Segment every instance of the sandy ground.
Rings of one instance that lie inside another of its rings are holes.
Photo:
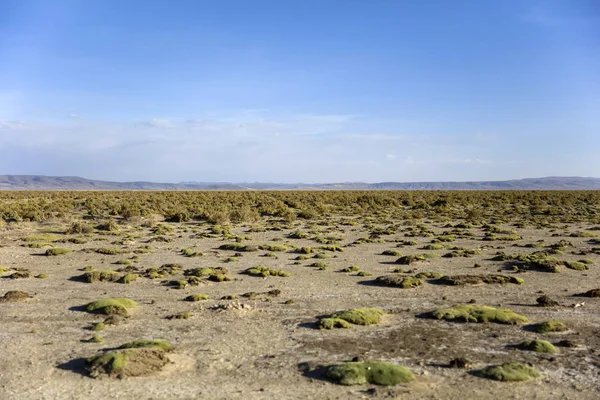
[[[448,250],[430,251],[420,249],[431,237],[405,238],[402,231],[382,237],[390,242],[346,246],[357,238],[369,235],[363,226],[338,226],[330,235],[340,236],[344,252],[325,260],[331,267],[323,271],[309,267],[313,259],[294,265],[295,252],[277,252],[277,258],[262,257],[265,251],[243,254],[238,262],[222,262],[235,252],[216,250],[224,241],[219,238],[196,238],[196,233],[209,229],[194,223],[173,224],[172,243],[152,242],[153,253],[143,254],[132,264],[142,270],[168,263],[181,263],[184,269],[203,266],[226,266],[233,282],[209,282],[179,290],[165,285],[163,280],[140,279],[130,284],[108,283],[86,283],[70,279],[83,273],[80,269],[91,264],[99,269],[117,269],[116,261],[134,256],[133,250],[145,244],[152,235],[148,228],[123,225],[120,232],[139,236],[123,246],[109,244],[122,237],[97,233],[88,236],[86,244],[56,243],[72,252],[56,257],[43,256],[45,249],[22,248],[24,237],[41,232],[64,232],[66,225],[58,222],[42,224],[13,224],[0,232],[0,265],[49,275],[46,279],[0,279],[0,296],[10,290],[26,290],[33,298],[23,303],[0,303],[0,398],[7,399],[318,399],[377,398],[428,399],[600,399],[600,298],[580,298],[572,295],[600,286],[600,255],[574,256],[571,251],[591,250],[589,239],[563,236],[591,226],[567,226],[563,229],[517,229],[523,239],[516,242],[482,242],[483,230],[474,227],[472,239],[459,239],[449,245],[483,249],[483,254],[467,258],[436,258],[407,266],[393,264],[397,257],[380,255],[385,249],[396,249],[395,239],[415,239],[419,245],[396,248],[404,254],[423,253],[446,254]],[[591,259],[594,263],[587,272],[562,268],[560,273],[531,271],[517,275],[525,280],[525,285],[444,286],[427,283],[413,290],[368,285],[377,276],[388,274],[397,267],[448,274],[497,273],[504,263],[490,260],[502,245],[507,253],[524,253],[540,250],[513,246],[543,239],[548,245],[564,238],[576,245],[559,258],[566,260]],[[153,375],[120,380],[88,377],[83,369],[83,359],[126,342],[141,338],[170,340],[176,347],[165,370]],[[558,318],[571,328],[568,332],[542,335],[527,331],[522,326],[491,324],[464,324],[420,318],[416,315],[441,307],[473,300],[478,304],[507,307],[529,318],[532,323]],[[353,359],[382,360],[406,366],[417,376],[413,383],[393,387],[336,385],[309,371],[313,368]],[[509,361],[531,362],[543,377],[524,383],[506,383],[487,380],[469,374],[467,370],[446,368],[446,364],[455,357],[466,357],[477,368]],[[140,303],[126,322],[97,333],[86,328],[104,318],[77,310],[88,302],[109,297],[128,297]],[[334,330],[315,330],[316,316],[354,307],[378,307],[388,311],[381,324]],[[253,237],[246,244],[289,243],[299,246],[320,246],[310,239],[287,239],[288,230],[247,233],[247,226],[232,227],[232,233]],[[580,344],[575,348],[559,347],[559,353],[550,355],[512,349],[506,346],[537,337],[555,342],[567,338]],[[246,268],[262,265],[290,272],[291,276],[262,278],[239,274]],[[561,307],[542,308],[535,305],[542,291],[557,300]],[[126,253],[108,256],[81,250],[116,246]],[[260,293],[280,288],[280,297],[259,296],[253,301],[240,296],[251,291]],[[373,274],[372,278],[338,271],[352,264]],[[193,303],[181,300],[194,293],[207,293],[212,300]],[[190,310],[190,320],[167,320],[165,316]],[[191,248],[205,255],[191,258],[180,255],[181,248]],[[95,333],[101,334],[106,341],[101,344],[84,342]],[[440,224],[428,224],[437,234],[444,230]],[[237,295],[239,300],[218,300],[225,295]],[[295,304],[283,304],[293,298]]]

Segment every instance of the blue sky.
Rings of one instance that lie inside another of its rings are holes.
[[[593,0],[413,1],[403,0],[41,0],[0,0],[0,174],[75,175],[104,180],[325,182],[342,181],[439,181],[490,180],[546,176],[600,176],[600,2]]]

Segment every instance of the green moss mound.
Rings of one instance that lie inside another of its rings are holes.
[[[169,351],[173,349],[173,345],[165,340],[158,339],[154,340],[137,340],[132,342],[126,343],[120,346],[119,349],[138,348],[157,348],[161,349],[165,351]]]
[[[385,313],[383,310],[375,308],[357,308],[338,312],[331,315],[330,318],[337,319],[341,319],[355,325],[371,325],[380,323],[382,317]]]
[[[209,280],[216,282],[227,282],[231,281],[231,278],[228,276],[222,273],[216,273],[218,274],[211,275],[209,276]]]
[[[551,320],[530,326],[535,332],[543,334],[555,332],[563,332],[568,330],[568,328],[563,322],[556,320]]]
[[[422,272],[415,275],[415,278],[420,279],[438,279],[442,277],[442,274],[439,273],[426,271],[427,272]]]
[[[528,340],[530,341],[525,341],[516,346],[521,350],[525,350],[543,353],[557,353],[557,348],[549,342],[545,340]]]
[[[589,268],[587,264],[577,261],[563,261],[564,265],[568,268],[574,270],[581,271],[588,270]]]
[[[113,378],[123,379],[123,378],[149,375],[160,370],[169,362],[164,350],[157,348],[140,347],[136,348],[123,349],[106,352],[86,360],[86,368],[91,377],[96,378],[106,376]]]
[[[267,267],[263,266],[258,266],[246,269],[243,273],[248,275],[266,277],[271,276],[284,277],[288,277],[291,275],[285,271],[279,270],[272,270]]]
[[[403,256],[399,258],[395,261],[396,263],[404,265],[409,265],[416,262],[423,261],[427,258],[424,255],[420,254],[416,254],[414,255],[409,255]]]
[[[85,307],[86,312],[102,314],[111,315],[114,315],[112,314],[128,316],[128,309],[137,307],[137,303],[135,301],[125,298],[113,298],[109,299],[105,299],[89,303]]]
[[[351,327],[350,326],[350,325],[346,320],[339,318],[324,318],[319,321],[318,325],[317,325],[319,329],[326,329],[328,330],[342,328],[342,329]]]
[[[383,362],[350,362],[332,366],[327,369],[326,376],[337,383],[344,385],[357,385],[372,384],[388,386],[407,383],[413,381],[414,377],[410,370],[404,367],[389,363]]]
[[[456,322],[469,322],[482,323],[491,322],[503,324],[519,324],[528,322],[527,318],[508,309],[497,309],[492,307],[486,306],[467,304],[460,304],[452,307],[437,309],[430,314],[433,318]]]
[[[70,250],[62,248],[53,248],[45,250],[45,254],[47,256],[56,256],[66,254],[70,252]]]
[[[326,259],[331,258],[331,255],[326,253],[318,253],[314,255],[313,258],[320,259]]]
[[[113,282],[118,280],[120,276],[116,271],[110,270],[101,270],[97,271],[91,271],[84,273],[81,277],[81,279],[88,283],[101,282]]]
[[[374,283],[379,285],[386,286],[404,288],[402,289],[414,288],[422,285],[422,281],[416,277],[406,277],[394,275],[387,275],[383,276],[380,276],[376,278]]]
[[[188,296],[183,300],[187,301],[194,302],[200,301],[207,300],[209,299],[209,296],[205,294],[196,294]]]
[[[468,285],[491,284],[506,284],[510,283],[520,285],[524,283],[523,279],[517,277],[504,275],[463,275],[447,276],[443,276],[438,282],[449,285],[461,286]]]
[[[284,245],[276,244],[266,244],[258,246],[260,250],[263,250],[271,252],[281,252],[289,250],[288,246]]]
[[[11,291],[6,292],[4,296],[0,298],[0,303],[3,302],[20,302],[25,301],[30,298],[30,296],[27,292],[15,290]]]
[[[86,340],[86,342],[91,343],[102,343],[104,342],[104,338],[102,336],[98,335],[94,335],[94,336]]]
[[[445,249],[445,246],[441,244],[428,244],[423,247],[424,250],[441,250]]]
[[[216,268],[202,267],[200,268],[195,268],[190,270],[186,270],[184,274],[187,276],[206,277],[217,274],[218,273],[227,273],[227,269],[223,268]]]
[[[510,382],[527,381],[534,378],[540,377],[542,375],[535,369],[525,364],[517,362],[510,362],[499,365],[490,366],[478,371],[474,371],[473,374],[480,377],[493,380],[500,381]]]
[[[98,322],[91,326],[89,329],[93,331],[101,331],[105,329],[106,327],[105,323],[101,322]]]
[[[231,243],[229,244],[224,244],[219,247],[220,250],[226,250],[244,252],[252,252],[257,251],[259,250],[258,246],[252,245],[245,245],[237,243]]]

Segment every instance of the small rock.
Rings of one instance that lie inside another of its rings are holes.
[[[457,357],[459,358],[452,359],[448,365],[449,368],[466,369],[470,368],[473,364],[468,360],[467,359],[462,357]]]
[[[560,304],[558,302],[546,295],[544,295],[536,299],[536,301],[540,307],[552,307],[557,306]]]

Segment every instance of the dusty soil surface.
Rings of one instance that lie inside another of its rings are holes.
[[[445,224],[420,221],[436,234],[432,237],[407,237],[406,221],[389,221],[394,233],[379,236],[383,243],[350,244],[369,235],[371,227],[338,224],[334,218],[318,226],[301,220],[282,230],[269,230],[269,222],[261,223],[268,231],[251,233],[252,224],[231,226],[231,235],[251,236],[241,244],[283,244],[320,247],[312,238],[335,236],[344,252],[321,251],[332,258],[303,260],[296,264],[297,251],[274,251],[276,257],[265,257],[266,250],[239,253],[237,262],[224,262],[237,252],[218,249],[221,244],[236,243],[221,236],[202,237],[212,226],[199,223],[161,223],[174,229],[161,235],[171,242],[147,241],[156,236],[140,222],[121,221],[116,232],[64,235],[68,222],[12,223],[0,230],[0,265],[7,267],[0,281],[0,297],[10,290],[26,291],[31,297],[23,301],[0,303],[0,397],[4,399],[327,399],[370,398],[435,399],[600,399],[600,298],[575,297],[579,293],[600,287],[600,259],[588,237],[572,237],[568,234],[593,229],[585,224],[536,229],[499,225],[501,229],[516,230],[523,239],[514,241],[481,241],[485,233],[480,225],[467,230],[474,235],[441,244],[481,250],[481,254],[451,258],[431,258],[404,266],[394,262],[400,257],[382,255],[383,250],[397,250],[404,254],[445,254],[451,251],[421,249],[448,228]],[[84,369],[85,360],[99,352],[138,339],[166,339],[175,345],[166,368],[149,376],[123,379],[92,379]],[[408,367],[417,377],[413,383],[388,388],[370,385],[347,387],[328,382],[321,373],[321,367],[354,359],[383,360]],[[480,305],[509,308],[535,323],[557,318],[569,327],[569,331],[542,335],[531,331],[525,326],[488,323],[459,323],[423,318],[422,313],[470,301]],[[579,271],[560,266],[558,274],[533,270],[515,273],[502,262],[489,260],[499,251],[524,254],[546,249],[525,247],[542,239],[548,246],[563,239],[574,244],[555,257],[565,260],[591,259],[589,270]],[[421,287],[406,289],[373,285],[372,281],[378,276],[395,273],[396,267],[411,271],[406,276],[429,271],[447,275],[502,273],[524,279],[524,284],[441,285],[425,278]],[[525,383],[496,382],[476,377],[467,370],[446,367],[456,357],[465,357],[475,369],[510,361],[530,362],[543,376]],[[92,266],[99,270],[128,267],[113,263],[130,258],[130,271],[140,272],[169,263],[180,263],[183,269],[175,275],[156,279],[141,277],[129,284],[113,282],[86,283],[74,278],[83,274],[82,268]],[[80,308],[89,302],[110,297],[126,297],[140,304],[123,323],[95,332],[88,328],[106,317],[87,313]],[[379,307],[387,312],[380,324],[329,330],[316,329],[317,317],[356,307]],[[199,285],[178,289],[167,282],[184,279],[183,271],[199,267],[227,267],[231,282],[215,282],[203,279]],[[544,354],[514,349],[509,346],[538,337],[556,343],[569,338],[577,347],[558,347],[558,354]],[[54,246],[71,250],[68,254],[45,256],[46,247],[28,249],[26,238],[43,233],[56,236],[48,238]],[[259,264],[289,273],[290,277],[256,277],[240,273]],[[535,300],[544,293],[559,302],[559,307],[539,307]],[[339,271],[353,264],[373,275],[363,276]],[[17,267],[31,271],[31,278],[9,279]],[[198,293],[210,295],[209,301],[185,302],[184,297]],[[287,236],[298,228],[308,233],[308,239],[292,239]],[[122,254],[105,255],[94,252],[99,248],[117,248]],[[179,251],[188,248],[204,255],[185,258]],[[190,319],[166,319],[179,312],[190,312]],[[328,263],[325,271],[309,266],[317,260]],[[96,333],[105,338],[103,343],[85,342]],[[135,250],[150,244],[151,252],[136,254]],[[61,242],[73,238],[85,239],[86,243]],[[253,299],[241,296],[249,291],[259,294]],[[401,245],[402,240],[415,240],[417,245]],[[275,289],[282,290],[279,296],[264,294]],[[229,295],[237,296],[237,300],[220,300]],[[34,278],[45,273],[48,278]]]

